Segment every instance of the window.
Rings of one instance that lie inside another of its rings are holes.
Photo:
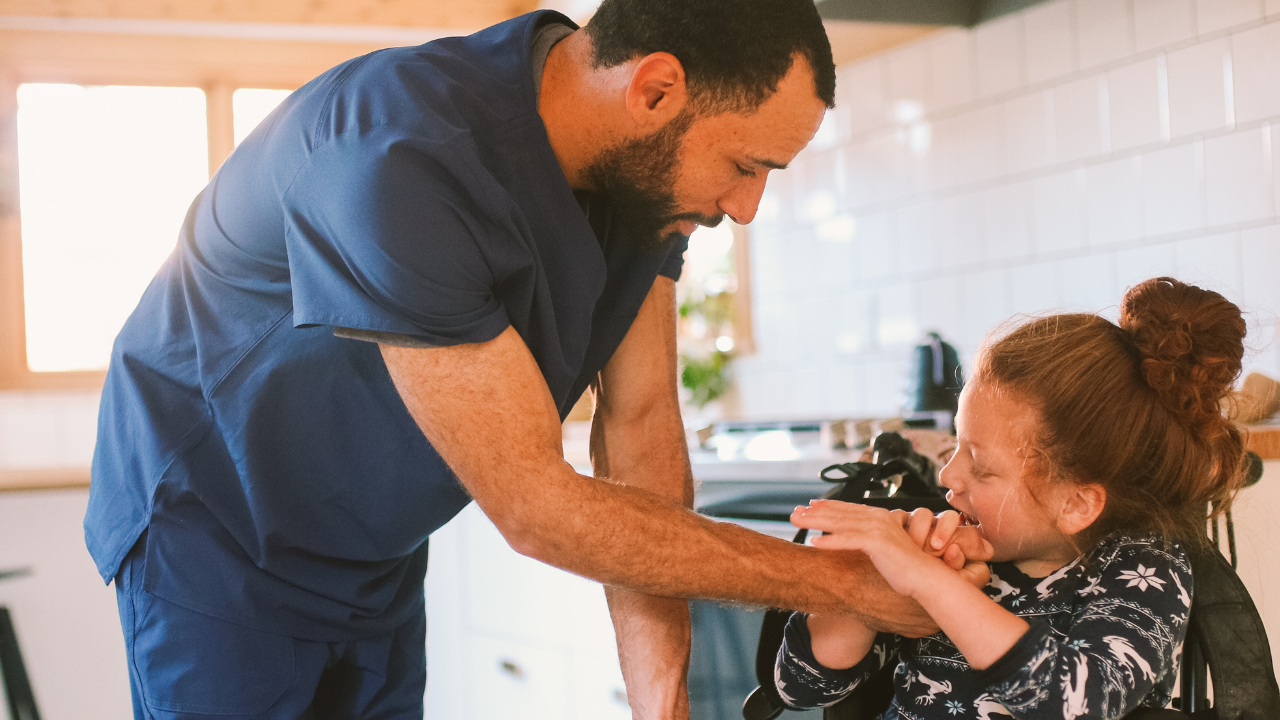
[[[0,31],[0,210],[0,389],[91,389],[100,387],[114,337],[160,264],[172,252],[186,208],[232,149],[293,89],[337,63],[381,46],[369,43],[149,35]]]
[[[173,249],[178,229],[190,204],[210,176],[206,95],[200,87],[90,86],[33,83],[17,87],[17,120],[26,364],[31,372],[100,371],[107,367],[112,342],[157,269]],[[237,145],[291,91],[241,88],[232,93],[234,141]]]
[[[677,337],[681,369],[681,384],[686,393],[686,401],[700,409],[730,392],[729,366],[733,357],[753,351],[749,297],[748,235],[745,228],[726,220],[714,228],[700,228],[691,235],[682,275],[677,287],[678,316]]]
[[[253,129],[292,92],[291,90],[248,88],[239,88],[234,91],[232,98],[234,145],[238,146]]]
[[[26,364],[32,372],[105,370],[113,340],[161,262],[169,255],[188,205],[209,178],[205,93],[198,88],[108,86],[90,87],[67,84],[24,84],[17,88],[17,120],[21,241]]]

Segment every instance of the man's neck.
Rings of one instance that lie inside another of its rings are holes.
[[[584,31],[578,30],[552,47],[544,66],[538,110],[546,128],[550,144],[570,186],[575,189],[590,189],[583,178],[585,169],[601,150],[613,142],[619,130],[618,113],[626,114],[622,99],[616,88],[618,70],[624,72],[627,65],[600,71],[592,67],[591,42]]]

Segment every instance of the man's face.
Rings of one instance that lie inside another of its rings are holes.
[[[826,111],[824,103],[816,96],[809,64],[798,56],[787,75],[779,83],[778,90],[752,113],[725,112],[712,115],[695,115],[688,107],[657,132],[605,149],[584,172],[591,186],[610,197],[621,222],[634,229],[639,242],[648,247],[658,247],[676,235],[690,235],[698,225],[714,227],[727,215],[743,225],[754,218],[769,170],[784,168],[812,139]]]
[[[636,241],[645,249],[657,249],[670,240],[677,231],[672,229],[673,222],[684,220],[710,226],[718,225],[722,218],[705,216],[697,213],[682,213],[674,190],[678,174],[677,165],[684,138],[693,120],[693,115],[686,110],[657,131],[647,136],[630,140],[606,149],[585,169],[585,178],[593,188],[609,197],[620,224],[630,229]]]

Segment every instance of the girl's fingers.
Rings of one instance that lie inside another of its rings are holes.
[[[910,519],[910,514],[903,510],[899,509],[889,510],[889,516],[898,524],[905,528],[907,527]]]
[[[855,550],[861,549],[862,544],[857,541],[857,536],[852,534],[844,533],[838,534],[825,534],[814,538],[810,541],[813,546],[822,549],[832,549]]]
[[[967,562],[958,572],[963,577],[974,587],[981,588],[987,584],[990,578],[990,570],[985,562]]]
[[[960,570],[966,565],[966,559],[963,553],[957,545],[952,544],[947,546],[941,557],[943,561],[946,565],[954,570]]]
[[[932,535],[929,550],[940,551],[951,543],[957,529],[960,525],[961,516],[956,511],[944,511],[937,516]]]
[[[815,500],[807,507],[796,507],[791,516],[791,523],[797,527],[834,532],[846,528],[855,528],[864,523],[878,519],[888,518],[888,512],[883,509],[854,504],[828,500]]]
[[[917,508],[910,516],[907,528],[908,535],[915,546],[924,549],[927,541],[933,528],[934,518],[931,512],[925,508]]]

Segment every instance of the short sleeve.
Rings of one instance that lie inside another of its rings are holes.
[[[683,236],[674,242],[663,265],[659,271],[659,275],[667,277],[678,282],[681,276],[684,262],[684,254],[688,247],[689,240],[689,236]]]
[[[293,300],[293,318],[295,327],[322,325],[412,337],[428,345],[451,345],[492,340],[510,324],[504,309],[492,292],[496,282],[486,250],[502,247],[501,234],[516,232],[492,221],[493,211],[483,200],[491,190],[466,161],[445,150],[376,132],[340,134],[317,147],[285,193],[286,241]],[[519,251],[519,242],[507,242],[512,251]]]

